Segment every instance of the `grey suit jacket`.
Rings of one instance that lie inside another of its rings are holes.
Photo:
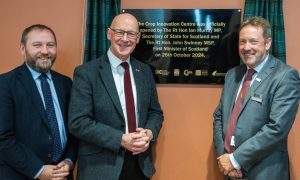
[[[76,178],[86,180],[93,179],[117,180],[120,174],[122,168],[124,155],[124,149],[120,146],[122,135],[125,131],[125,121],[117,91],[114,81],[110,64],[106,54],[98,59],[82,65],[75,69],[69,111],[69,124],[70,132],[79,138],[78,174]],[[149,66],[131,58],[131,64],[137,92],[137,102],[139,117],[138,125],[143,128],[152,130],[154,137],[157,137],[162,125],[163,115],[159,104],[154,80]],[[155,171],[152,161],[152,151],[150,146],[147,151],[138,155],[139,163],[142,170],[145,176],[149,177],[153,175]]]
[[[253,180],[266,180],[264,179],[280,180],[289,179],[289,168],[287,146],[287,141],[288,135],[296,116],[298,108],[300,93],[299,87],[300,83],[298,72],[292,68],[270,55],[269,59],[259,73],[251,86],[247,95],[241,112],[238,118],[235,133],[235,141],[236,149],[233,155],[238,162],[248,175],[248,179]],[[247,70],[245,65],[241,65],[230,70],[225,77],[225,81],[220,102],[214,113],[214,142],[217,156],[224,154],[224,136],[230,115],[234,105],[237,92],[242,79]]]

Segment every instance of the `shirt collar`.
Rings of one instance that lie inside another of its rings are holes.
[[[31,74],[34,80],[38,79],[42,73],[38,72],[33,69],[26,63],[25,63]],[[49,79],[52,80],[52,76],[51,75],[50,70],[49,70],[45,73]]]
[[[109,49],[107,53],[109,60],[110,63],[113,68],[117,68],[117,66],[118,66],[123,62],[125,61],[123,61],[121,60],[112,53],[111,49]],[[127,62],[130,64],[130,57],[128,57],[125,62]]]
[[[253,69],[258,73],[259,73],[268,60],[269,59],[269,55],[268,53],[264,59],[263,59],[262,63],[261,63],[256,67]]]

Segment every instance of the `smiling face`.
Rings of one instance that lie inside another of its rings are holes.
[[[262,62],[268,53],[270,49],[272,40],[271,37],[268,37],[264,38],[263,33],[263,28],[258,26],[246,25],[240,30],[239,37],[239,53],[242,60],[249,68],[254,68]]]
[[[48,71],[51,68],[55,61],[56,57],[57,50],[56,41],[54,36],[49,30],[45,29],[34,29],[28,33],[26,38],[26,42],[25,43],[21,43],[20,48],[21,54],[22,54],[27,65],[28,65],[33,69],[38,72],[44,73]]]
[[[124,61],[128,58],[135,48],[137,43],[139,42],[140,36],[138,24],[138,22],[135,17],[129,14],[125,13],[126,14],[121,14],[115,17],[112,23],[110,28],[108,30],[107,37],[110,41],[111,42],[111,46],[110,48],[113,54],[123,61]],[[136,32],[136,37],[131,37],[129,38],[127,32],[126,34],[125,32],[123,36],[120,36],[117,32],[117,31]]]

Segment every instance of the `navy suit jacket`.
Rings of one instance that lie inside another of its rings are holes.
[[[250,88],[245,98],[243,107],[237,121],[235,133],[235,143],[236,149],[233,154],[237,162],[239,163],[250,180],[263,180],[267,179],[278,180],[289,180],[289,168],[287,146],[287,141],[288,135],[296,116],[298,108],[300,95],[300,81],[298,72],[294,69],[283,63],[269,54],[269,59],[261,70],[257,75]],[[214,140],[217,156],[224,154],[224,139],[227,126],[235,101],[238,90],[243,77],[247,70],[246,65],[241,65],[228,71],[225,78],[225,81],[220,102],[214,113]]]
[[[75,69],[71,96],[69,111],[69,122],[70,132],[79,138],[78,165],[78,172],[77,179],[87,180],[91,179],[116,180],[118,179],[121,171],[124,159],[124,150],[120,145],[122,136],[125,132],[125,120],[117,91],[113,77],[110,63],[106,54],[97,59],[80,66]],[[158,100],[155,84],[152,73],[149,66],[136,60],[131,57],[130,62],[136,86],[137,95],[138,121],[138,126],[147,129],[151,129],[155,138],[157,137],[162,125],[163,115]],[[150,146],[147,151],[138,155],[139,164],[145,176],[149,177],[153,175],[155,171],[152,161],[152,149]]]
[[[52,147],[51,132],[47,121],[47,117],[42,100],[35,83],[29,70],[25,64],[24,64],[9,72],[1,75],[0,76],[0,179],[11,179],[15,180],[28,179],[33,179],[33,178],[43,165],[50,163],[51,159]],[[54,71],[50,71],[52,76],[66,128],[67,128],[67,113],[71,87],[72,83],[71,79]],[[67,129],[66,131],[68,140],[62,159],[69,158],[75,163],[76,159],[76,142],[70,136]]]

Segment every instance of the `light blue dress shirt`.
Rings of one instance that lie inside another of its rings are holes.
[[[56,117],[59,129],[60,136],[62,148],[64,149],[66,145],[67,140],[65,128],[64,124],[64,120],[62,114],[59,103],[55,88],[50,71],[49,70],[46,74],[48,78],[47,79],[48,82],[50,87],[52,97],[55,110]],[[41,81],[39,77],[42,74],[34,70],[26,64],[35,82],[40,95],[44,105],[44,109],[45,108],[45,104],[43,95],[41,87]],[[36,179],[41,173],[44,168],[44,165],[35,176],[34,178]]]
[[[258,74],[264,66],[266,63],[268,59],[269,55],[269,53],[262,62],[263,63],[261,63],[256,67],[253,69],[257,72],[253,75],[252,80],[250,85],[252,85],[252,84],[256,78]],[[229,158],[235,169],[240,170],[241,168],[241,167],[234,157],[233,154],[230,154]],[[241,90],[244,79],[246,76],[246,74],[245,74],[241,82],[238,92],[236,96],[238,96],[238,95]],[[233,144],[235,144],[234,141],[234,137],[232,137],[233,139]]]

